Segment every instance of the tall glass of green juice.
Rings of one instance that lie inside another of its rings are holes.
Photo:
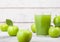
[[[50,26],[51,19],[51,15],[35,15],[35,19],[36,31],[37,35],[48,35],[48,31]]]

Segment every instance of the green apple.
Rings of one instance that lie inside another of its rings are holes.
[[[0,23],[0,31],[1,29],[2,23],[1,25]]]
[[[18,27],[16,26],[9,26],[8,29],[8,34],[11,36],[16,36],[18,31]]]
[[[19,30],[19,32],[17,34],[17,38],[19,42],[30,42],[30,41],[32,37],[32,32],[31,32],[27,30]]]
[[[6,24],[1,24],[0,28],[2,29],[0,30],[4,32],[8,30],[8,25]]]
[[[56,16],[53,21],[53,23],[54,23],[56,27],[60,27],[60,16]]]
[[[60,33],[60,29],[59,31],[60,28],[58,27],[50,27],[49,32],[49,36],[53,38],[59,37]]]
[[[32,32],[35,33],[36,33],[36,28],[35,24],[32,24],[31,27]]]

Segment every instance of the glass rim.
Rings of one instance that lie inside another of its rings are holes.
[[[52,15],[52,13],[35,13],[35,15]]]

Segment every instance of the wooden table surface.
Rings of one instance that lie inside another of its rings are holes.
[[[48,36],[36,36],[36,34],[33,34],[33,36],[30,42],[60,42],[60,38],[52,38]],[[18,42],[18,41],[16,36],[12,37],[9,36],[7,32],[0,32],[0,42]]]

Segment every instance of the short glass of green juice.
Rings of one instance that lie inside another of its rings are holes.
[[[36,30],[36,34],[39,35],[48,35],[48,31],[50,27],[51,19],[51,15],[47,15],[41,14],[43,15],[35,15],[35,20]]]

